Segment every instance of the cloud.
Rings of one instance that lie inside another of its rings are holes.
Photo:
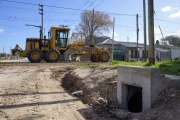
[[[4,31],[4,29],[0,28],[0,33],[3,33]]]
[[[161,9],[162,12],[167,12],[172,11],[173,8],[169,6],[166,6],[162,8]]]
[[[168,16],[171,18],[175,19],[176,18],[180,18],[180,9],[179,11]]]
[[[178,10],[180,8],[176,7],[166,6],[160,9],[162,10],[160,11],[165,12],[170,12],[174,10]]]

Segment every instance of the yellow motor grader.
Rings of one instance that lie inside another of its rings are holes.
[[[82,50],[83,46],[82,41],[76,41],[72,44],[69,44],[68,46],[68,35],[70,30],[69,28],[61,27],[51,27],[48,33],[48,38],[47,40],[45,36],[43,39],[37,38],[28,38],[26,39],[26,43],[25,50],[22,50],[17,44],[16,46],[13,50],[12,48],[12,52],[13,56],[18,50],[23,57],[27,57],[30,62],[33,63],[37,63],[44,59],[47,62],[58,62],[59,58],[60,58],[60,54],[62,54],[69,49],[73,49],[74,51],[69,56],[70,60],[73,60],[72,57],[73,56],[77,57],[89,53],[87,52]],[[91,48],[92,46],[94,50],[95,48],[96,53],[92,53],[91,56],[90,60],[93,62],[100,62],[98,61],[104,62],[108,62],[109,60],[109,53],[106,48],[101,48],[95,45],[90,45]]]

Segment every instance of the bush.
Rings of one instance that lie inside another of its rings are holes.
[[[110,61],[109,65],[116,65],[120,64],[120,61],[116,60],[111,60],[113,61]]]
[[[179,58],[175,58],[175,60],[179,60]]]

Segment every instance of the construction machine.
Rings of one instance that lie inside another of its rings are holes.
[[[59,58],[60,58],[60,54],[64,54],[68,49],[73,49],[73,51],[69,56],[70,60],[74,60],[78,58],[80,56],[87,54],[88,52],[83,50],[84,45],[83,45],[82,41],[76,41],[73,43],[68,45],[68,36],[70,29],[65,27],[51,27],[48,33],[48,39],[45,38],[47,37],[41,38],[27,38],[26,41],[25,50],[22,50],[17,44],[16,46],[13,50],[12,48],[12,52],[13,56],[18,50],[22,57],[27,57],[30,62],[33,63],[37,63],[44,59],[47,62],[58,62]],[[104,62],[108,62],[109,60],[109,53],[107,49],[103,47],[101,48],[95,45],[90,45],[89,47],[93,48],[95,52],[92,53],[90,59],[93,62],[100,62],[98,61]]]

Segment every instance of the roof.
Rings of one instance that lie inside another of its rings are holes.
[[[111,37],[105,36],[98,36],[94,35],[93,37],[97,39],[99,38],[103,38],[107,39]]]
[[[171,49],[180,49],[180,47],[176,46],[167,46]]]
[[[137,47],[137,43],[133,42],[117,42],[127,47]],[[142,44],[138,43],[138,47],[144,47],[144,44]]]
[[[112,44],[112,39],[106,39],[105,41],[95,44],[98,45],[102,45],[107,44],[105,45],[109,44]],[[119,43],[113,40],[114,41],[114,45],[119,45]]]
[[[170,50],[162,48],[156,48],[155,47],[156,51],[169,52]]]

